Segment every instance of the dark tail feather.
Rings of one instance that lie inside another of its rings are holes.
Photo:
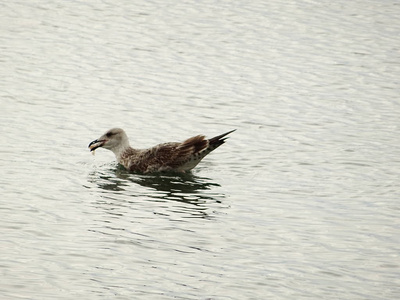
[[[224,138],[227,135],[237,130],[235,129],[230,131],[215,137],[209,139],[209,145],[214,149],[218,147],[223,144],[228,137]]]

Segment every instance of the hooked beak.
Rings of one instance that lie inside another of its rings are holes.
[[[88,148],[91,150],[89,151],[93,151],[98,148],[103,146],[105,144],[106,140],[97,140],[97,139],[93,141],[88,145]]]

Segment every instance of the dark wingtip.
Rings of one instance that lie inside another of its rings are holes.
[[[231,133],[237,130],[235,129],[230,131],[229,131],[223,134],[217,136],[210,139],[209,140],[210,145],[212,145],[219,146],[223,144],[228,137],[224,137]]]

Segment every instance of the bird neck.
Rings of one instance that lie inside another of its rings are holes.
[[[116,147],[112,149],[117,159],[119,160],[120,157],[127,151],[131,148],[129,144],[129,142],[125,142],[127,143],[122,143]]]

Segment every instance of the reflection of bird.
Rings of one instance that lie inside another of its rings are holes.
[[[88,146],[91,152],[100,147],[110,150],[115,154],[118,162],[124,166],[128,170],[146,173],[165,171],[175,171],[184,172],[192,169],[208,154],[224,143],[227,138],[223,138],[235,130],[230,131],[210,139],[206,139],[203,135],[194,136],[182,142],[173,142],[160,144],[148,149],[135,149],[130,147],[128,138],[124,130],[117,128],[113,128],[108,131],[98,139],[91,142]]]
[[[223,203],[225,195],[217,188],[221,186],[210,178],[200,177],[189,172],[181,173],[171,173],[139,174],[130,172],[122,166],[116,166],[113,164],[108,168],[103,168],[100,170],[92,171],[88,179],[91,184],[101,189],[104,197],[96,197],[96,207],[100,207],[104,209],[106,213],[115,214],[116,217],[124,215],[122,207],[136,207],[144,200],[157,203],[155,207],[155,214],[169,215],[172,219],[179,216],[176,214],[183,214],[182,218],[201,218],[210,219],[215,217],[217,211],[225,207]],[[141,186],[142,188],[136,187],[132,188],[132,184]],[[114,206],[118,208],[119,213],[116,214]],[[121,197],[120,195],[125,195],[129,197]]]

